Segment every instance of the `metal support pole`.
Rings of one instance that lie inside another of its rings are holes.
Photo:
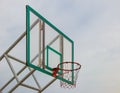
[[[42,63],[41,52],[42,46],[41,48],[42,43],[42,39],[41,28],[42,30],[41,23],[41,19],[39,22],[39,41],[38,39],[39,43],[38,41],[39,45],[38,47],[39,49],[39,54],[38,63],[40,67],[42,67]]]
[[[34,69],[30,72],[20,81],[19,82],[16,86],[11,89],[8,93],[11,93],[23,82],[36,70]],[[31,61],[32,64],[37,57],[36,55]],[[25,67],[27,67],[26,65]]]
[[[1,89],[2,90],[8,86],[15,78],[15,77],[11,78]],[[24,69],[28,68],[27,67],[26,65],[16,74],[18,75],[24,71]],[[35,61],[38,56],[37,54],[31,61],[32,64],[34,61],[34,59]],[[10,58],[10,55],[9,56]],[[11,58],[12,58],[12,57],[11,56]]]
[[[30,85],[22,84],[20,85],[34,90],[39,91],[40,91],[40,90],[34,87],[28,86]]]
[[[33,78],[35,81],[39,89],[40,91],[41,89],[41,88],[34,74],[32,74]],[[31,70],[28,66],[29,71],[31,71]]]
[[[26,63],[10,55],[8,55],[8,57],[17,61],[25,65],[26,65]],[[33,78],[35,81],[39,89],[41,88],[34,74],[32,74]],[[28,66],[29,71],[31,71],[31,70]]]
[[[42,43],[43,41],[43,47],[42,45],[43,49],[43,64],[42,62],[44,70],[45,68],[45,24],[46,23],[42,22],[42,27],[43,39]]]
[[[48,44],[49,46],[53,44],[51,43],[54,43],[59,37],[59,35],[57,36]]]
[[[26,63],[22,61],[17,58],[14,57],[10,55],[7,55],[8,57],[16,61],[17,62],[21,63],[25,65],[26,65]]]
[[[4,52],[0,58],[0,62],[2,60],[5,54],[9,54],[7,53],[11,51],[9,50],[11,50],[16,46],[19,41],[21,41],[26,34],[26,30],[13,44]],[[33,28],[39,21],[39,19],[38,19],[32,24],[30,29],[34,29]]]
[[[64,55],[64,46],[63,41],[64,43],[63,38],[63,37],[64,36],[60,35],[60,52],[62,55],[62,61],[63,63]]]
[[[2,90],[8,86],[15,78],[15,77],[11,78],[1,89]],[[24,66],[17,74],[18,75],[28,66]]]
[[[11,65],[10,61],[7,56],[8,55],[4,55],[6,59],[11,70],[13,74],[16,79],[17,83],[19,83],[19,80],[16,73],[15,74],[15,70],[14,70],[12,65]]]
[[[20,80],[18,84],[17,82],[17,85],[12,88],[8,93],[12,93],[16,88],[28,78],[35,70],[33,70],[27,74],[21,81]]]

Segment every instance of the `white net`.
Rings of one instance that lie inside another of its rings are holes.
[[[66,80],[74,82],[72,83],[74,84],[70,84],[66,82],[62,81],[60,81],[60,86],[63,88],[70,88],[68,89],[73,88],[77,87],[76,86],[76,83],[78,76],[79,71],[81,67],[82,66],[78,63],[74,62],[63,62],[63,63],[58,65],[58,67],[62,66],[62,69],[59,70],[62,70],[63,73],[62,78],[66,79]]]

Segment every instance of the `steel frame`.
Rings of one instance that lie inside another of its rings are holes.
[[[5,57],[7,64],[8,62],[8,65],[10,69],[13,74],[13,77],[1,87],[0,88],[0,93],[2,93],[3,90],[9,85],[10,85],[13,80],[16,80],[17,82],[17,83],[13,88],[8,91],[8,93],[13,93],[15,90],[16,89],[20,86],[22,86],[28,88],[29,88],[36,91],[37,93],[41,93],[51,85],[56,79],[57,78],[52,79],[49,83],[48,81],[48,85],[47,83],[42,89],[41,86],[38,81],[35,75],[34,76],[34,72],[37,70],[31,68],[26,65],[26,62],[24,62],[21,60],[13,56],[8,54],[22,39],[26,36],[26,31],[11,45],[0,57],[0,61],[2,61]],[[11,63],[10,59],[17,61],[15,62],[20,62],[18,63],[24,64],[23,68],[18,71],[18,72],[17,74],[15,70],[14,69],[14,68]],[[24,84],[24,82],[27,78],[28,79],[29,76],[32,76],[37,86],[37,88],[34,87],[29,85]],[[29,73],[26,75],[20,80],[19,81],[18,76],[27,68],[29,69]],[[38,19],[31,25],[30,29],[32,30],[32,29],[36,24],[40,22],[40,20]],[[32,59],[31,63],[39,56],[37,55]],[[56,41],[54,40],[52,41],[48,44],[52,44],[52,42]],[[58,38],[57,36],[55,39]]]

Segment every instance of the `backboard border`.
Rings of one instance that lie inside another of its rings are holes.
[[[73,40],[72,40],[67,36],[63,33],[57,28],[47,20],[41,15],[33,9],[28,5],[26,5],[26,65],[31,67],[35,69],[36,70],[40,71],[49,75],[52,76],[52,73],[51,73],[46,70],[36,66],[32,64],[31,65],[30,54],[30,12],[31,12],[37,16],[37,17],[41,19],[45,22],[56,31],[69,41],[71,42],[72,46],[72,62],[74,62],[74,44]],[[59,76],[56,76],[56,78],[61,80],[70,84],[71,84],[75,83],[73,81],[69,81]]]

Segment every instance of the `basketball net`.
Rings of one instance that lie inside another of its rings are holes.
[[[56,77],[57,76],[57,72],[60,70],[61,70],[63,74],[61,75],[62,77],[63,78],[69,81],[72,81],[74,83],[72,84],[68,84],[67,82],[61,81],[60,82],[60,86],[63,88],[70,88],[68,89],[73,88],[77,87],[76,86],[76,83],[78,76],[79,71],[81,67],[82,66],[78,63],[74,62],[64,62],[60,64],[58,64],[57,68],[54,68],[53,71],[53,77]],[[68,67],[72,67],[72,64],[74,68],[70,68]],[[62,69],[60,68],[61,66],[62,64]]]

